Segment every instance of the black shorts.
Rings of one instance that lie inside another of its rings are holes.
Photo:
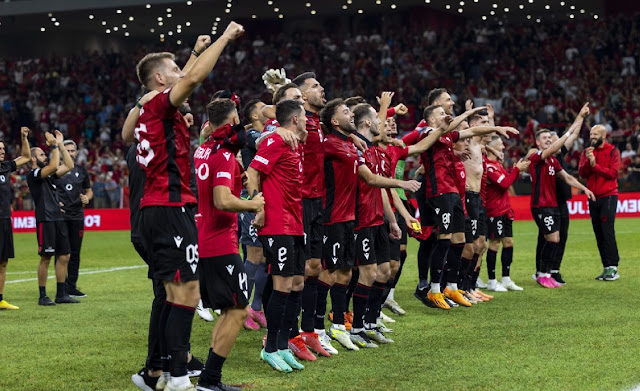
[[[303,199],[303,214],[304,242],[305,245],[304,250],[305,259],[321,259],[323,252],[323,244],[322,242],[324,233],[323,214],[323,203],[322,198],[314,198],[312,199]]]
[[[68,233],[68,229],[66,223],[62,221],[53,221],[37,222],[37,230],[38,252],[39,256],[44,256],[63,255],[70,254],[70,249]]]
[[[486,209],[484,206],[481,206],[478,219],[478,236],[482,236],[486,237],[488,232],[488,227],[487,222],[488,224]]]
[[[193,212],[189,207],[150,206],[142,209],[140,213],[139,229],[142,243],[148,255],[150,272],[152,279],[173,282],[184,282],[198,280],[198,235]]]
[[[468,216],[466,217],[465,218],[465,244],[469,244],[474,242],[474,240],[472,232],[472,222],[471,218]]]
[[[457,193],[447,193],[435,197],[429,198],[428,203],[434,211],[436,215],[436,222],[437,234],[462,233],[465,231],[465,220],[464,211],[460,195]]]
[[[488,232],[488,238],[490,239],[513,238],[513,219],[508,216],[508,214],[504,214],[504,215],[496,217],[489,217]]]
[[[15,257],[14,250],[13,238],[12,225],[12,221],[10,218],[0,219],[0,260],[7,260]]]
[[[249,302],[248,281],[242,260],[239,254],[227,254],[222,256],[212,257],[204,257],[199,260],[199,277],[201,298],[205,308],[222,309],[233,307],[246,307]]]
[[[421,184],[420,189],[415,193],[416,197],[416,200],[420,214],[420,219],[421,225],[427,227],[431,226],[435,226],[437,221],[435,213],[431,207],[426,197],[426,182],[425,177],[421,175],[417,179]]]
[[[242,244],[247,246],[262,247],[262,244],[258,238],[257,230],[253,227],[251,223],[255,217],[255,213],[247,211],[245,212],[238,213],[238,217],[239,221],[241,234],[239,241]]]
[[[560,230],[560,214],[558,208],[548,207],[544,207],[542,208],[532,208],[531,211],[533,217],[539,229],[539,232],[543,235],[547,235]]]
[[[355,264],[355,244],[354,221],[331,224],[324,227],[323,246],[323,255],[322,262],[323,268],[331,270],[352,268]]]
[[[305,271],[304,240],[304,236],[280,235],[274,235],[272,236],[258,236],[261,241],[265,258],[268,266],[269,274],[286,277],[299,276],[303,276]]]
[[[361,266],[373,264],[380,264],[389,262],[390,258],[390,254],[389,249],[390,245],[389,240],[389,235],[385,224],[376,226],[359,228],[361,229],[355,231],[355,236],[356,240],[355,244],[356,248],[356,265]]]
[[[479,193],[470,191],[467,191],[465,195],[466,210],[469,218],[469,224],[466,228],[465,233],[471,234],[473,241],[479,237],[479,223],[480,213],[482,209],[482,202]]]

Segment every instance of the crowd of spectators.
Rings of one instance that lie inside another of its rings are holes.
[[[492,27],[469,22],[454,29],[440,31],[383,21],[375,30],[349,35],[326,32],[277,33],[264,37],[251,31],[222,56],[211,75],[194,93],[190,102],[195,118],[193,137],[196,141],[199,126],[205,119],[205,107],[215,90],[230,88],[245,101],[257,97],[268,103],[270,98],[260,77],[267,68],[284,68],[289,78],[309,69],[316,72],[328,98],[360,95],[373,102],[381,90],[396,91],[394,101],[406,103],[410,113],[397,120],[401,130],[410,131],[420,119],[428,91],[436,87],[446,87],[457,102],[457,111],[461,113],[466,99],[473,99],[476,106],[491,103],[496,111],[496,124],[518,127],[522,134],[509,142],[504,164],[510,166],[532,146],[535,130],[542,127],[564,132],[586,100],[590,103],[592,115],[586,120],[573,152],[567,156],[570,174],[576,175],[579,157],[592,124],[604,124],[610,134],[608,140],[622,151],[622,164],[619,177],[622,190],[637,188],[640,183],[640,85],[638,77],[640,70],[640,17],[620,16],[613,18],[566,23],[497,25]],[[134,52],[79,53],[72,57],[22,58],[0,58],[0,137],[6,141],[9,158],[19,152],[19,127],[28,125],[32,130],[31,145],[43,145],[44,131],[58,129],[78,143],[78,164],[84,164],[90,173],[95,195],[93,207],[120,207],[126,199],[128,172],[124,157],[127,148],[119,134],[126,115],[140,93],[140,85],[135,75],[135,63],[150,49],[141,47]],[[25,179],[26,168],[14,176],[16,209],[30,209],[32,204]],[[185,63],[191,48],[177,49],[177,63]],[[176,47],[153,48],[176,52]]]

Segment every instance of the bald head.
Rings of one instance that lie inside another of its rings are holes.
[[[590,146],[594,147],[596,148],[600,146],[604,143],[607,133],[606,128],[602,125],[596,125],[591,128],[590,133],[590,140],[589,142]]]

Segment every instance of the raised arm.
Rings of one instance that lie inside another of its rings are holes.
[[[416,180],[404,181],[383,177],[382,176],[373,174],[366,165],[360,165],[358,168],[358,174],[359,178],[372,187],[385,188],[401,188],[407,191],[416,192],[420,187],[420,182],[414,181]]]
[[[56,137],[56,142],[59,150],[60,150],[62,157],[62,164],[59,165],[56,170],[56,174],[59,178],[70,171],[74,167],[74,163],[69,153],[64,146],[63,142],[64,140],[62,133],[57,130],[55,131]]]
[[[243,34],[244,30],[242,26],[232,21],[229,24],[222,36],[206,49],[198,58],[189,70],[175,85],[171,90],[169,98],[173,107],[179,107],[189,96],[193,91],[209,74],[215,65],[220,55],[228,43],[234,40]]]
[[[517,129],[510,127],[481,126],[477,126],[463,130],[459,132],[460,136],[458,137],[461,139],[468,138],[476,136],[482,136],[491,133],[496,132],[509,139],[509,134],[516,135],[520,133]]]
[[[590,114],[589,106],[589,102],[586,102],[581,109],[575,120],[567,131],[569,135],[564,144],[563,144],[565,148],[570,149],[579,136],[579,133],[585,118]]]
[[[449,126],[446,130],[447,132],[451,131],[455,129],[459,126],[461,122],[465,120],[469,117],[485,109],[486,109],[485,105],[480,107],[474,108],[466,111],[460,115],[456,117],[453,120],[449,125]]]
[[[435,142],[441,137],[445,134],[445,129],[439,128],[431,131],[427,137],[421,140],[417,143],[408,147],[408,155],[411,156],[415,155],[420,154],[432,147]]]
[[[561,149],[564,145],[566,141],[569,137],[569,132],[566,132],[553,143],[552,143],[550,147],[542,151],[541,158],[543,160],[553,155]]]
[[[140,111],[144,105],[148,102],[160,92],[153,89],[140,98],[136,104],[130,111],[128,114],[122,129],[121,134],[123,141],[127,143],[135,142],[135,128],[140,115]]]
[[[43,168],[40,173],[40,177],[44,178],[48,177],[56,172],[60,163],[60,148],[57,144],[56,138],[50,133],[46,131],[45,135],[46,139],[46,143],[51,149],[51,153],[48,165]]]
[[[21,127],[21,156],[17,157],[14,161],[15,161],[17,168],[31,161],[31,155],[29,142],[28,137],[30,130],[28,127]]]
[[[380,95],[382,96],[377,98],[380,108],[378,114],[380,121],[380,125],[379,129],[381,142],[386,145],[389,141],[384,124],[387,118],[387,111],[389,107],[394,94],[393,92],[385,91]]]
[[[200,54],[202,54],[211,43],[211,39],[209,35],[200,35],[197,39],[188,61],[183,68],[183,72],[189,72],[189,71],[195,63]]]

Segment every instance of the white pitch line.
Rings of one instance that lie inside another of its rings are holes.
[[[118,267],[88,271],[79,273],[80,275],[84,275],[104,273],[112,272],[116,271],[136,269],[142,268],[146,268],[148,265],[138,265],[134,266],[130,266]],[[37,281],[37,278],[28,278],[26,279],[14,280],[10,281],[6,281],[6,284],[25,282],[33,281]],[[55,275],[47,277],[49,279],[54,279]]]
[[[36,274],[37,272],[37,270],[31,270],[33,271],[28,271],[10,272],[6,272],[6,275],[10,275],[27,274]],[[103,270],[105,269],[95,268],[87,268],[85,269],[83,268],[84,271],[81,273],[85,273],[89,271],[99,270]]]

